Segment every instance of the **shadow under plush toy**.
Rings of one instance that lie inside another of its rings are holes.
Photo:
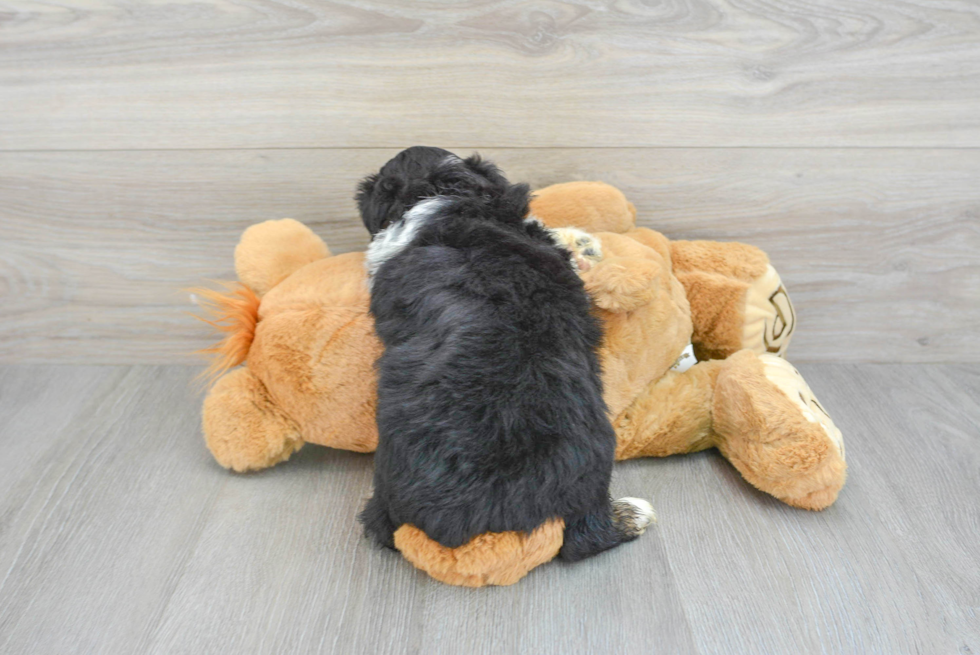
[[[833,503],[845,480],[843,437],[797,370],[782,358],[795,327],[795,314],[779,277],[761,250],[744,244],[703,241],[671,241],[654,230],[635,227],[635,210],[617,189],[601,182],[573,182],[540,189],[531,204],[532,213],[549,227],[579,227],[600,239],[604,258],[581,275],[605,327],[601,354],[605,398],[617,433],[617,459],[685,453],[716,447],[753,486],[793,506],[819,511]],[[370,316],[363,252],[331,256],[324,242],[299,222],[284,218],[248,227],[234,253],[239,285],[227,294],[207,293],[219,317],[214,323],[228,334],[215,349],[215,373],[247,363],[219,377],[204,400],[203,429],[208,447],[220,465],[239,471],[264,469],[285,460],[306,442],[367,453],[377,446],[375,361],[382,352]],[[446,549],[407,524],[396,532],[395,546],[415,565],[444,582],[474,586],[515,583],[533,567],[551,559],[561,546],[562,527],[550,522],[530,534],[505,533],[481,535],[460,548]]]

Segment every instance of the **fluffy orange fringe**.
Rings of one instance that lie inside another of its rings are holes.
[[[255,334],[260,300],[251,289],[241,283],[220,282],[225,291],[202,288],[187,289],[202,299],[200,306],[209,316],[194,316],[214,327],[216,331],[225,335],[219,342],[210,347],[196,351],[212,360],[202,375],[210,384],[227,371],[245,361]]]

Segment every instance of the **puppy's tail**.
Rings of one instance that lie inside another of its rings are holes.
[[[224,335],[222,339],[210,347],[202,349],[196,352],[210,359],[209,367],[200,375],[211,384],[230,369],[245,361],[255,335],[260,299],[249,287],[240,283],[221,282],[225,291],[203,288],[195,288],[186,290],[199,299],[199,304],[208,316],[194,316],[211,326],[218,333]]]

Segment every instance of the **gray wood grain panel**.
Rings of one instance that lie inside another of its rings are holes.
[[[486,149],[512,176],[540,185],[575,179],[604,179],[622,188],[638,207],[641,222],[676,238],[740,240],[765,248],[784,277],[800,315],[791,355],[794,361],[980,361],[980,259],[980,150],[836,149],[697,149]],[[298,150],[0,153],[0,362],[151,363],[193,362],[188,353],[209,343],[208,331],[184,314],[195,307],[181,288],[232,275],[232,251],[243,228],[264,219],[291,216],[310,224],[338,253],[363,248],[367,241],[350,196],[358,177],[382,164],[395,150]]]
[[[980,650],[980,629],[975,619],[980,561],[980,432],[980,369],[974,365],[808,364],[801,369],[847,437],[850,478],[836,505],[821,514],[793,510],[750,488],[723,459],[712,453],[617,464],[613,492],[652,497],[661,520],[640,540],[587,562],[542,566],[515,587],[466,591],[432,582],[394,554],[373,548],[361,536],[353,517],[370,490],[371,457],[307,446],[288,463],[256,475],[236,476],[212,464],[197,433],[199,398],[190,385],[191,367],[0,367],[0,445],[18,460],[0,459],[0,508],[0,648],[3,652],[180,653],[223,652],[413,653],[592,652],[746,653],[751,652],[970,653]]]
[[[401,146],[411,142],[488,146],[980,146],[980,9],[965,1],[808,0],[791,3],[679,0],[661,3],[572,1],[423,3],[347,0],[333,3],[185,0],[164,5],[87,0],[57,3],[16,0],[4,3],[0,56],[0,149],[81,149]]]
[[[11,653],[97,652],[108,653],[133,652],[143,634],[157,621],[182,573],[183,562],[194,548],[216,494],[225,481],[209,458],[198,434],[197,394],[188,387],[191,367],[68,370],[63,367],[7,370],[0,379],[0,404],[5,412],[19,406],[19,420],[0,424],[0,442],[7,453],[24,454],[24,442],[37,442],[32,452],[20,460],[4,458],[4,476],[12,486],[0,486],[0,650]],[[38,393],[25,396],[24,390],[34,388]]]

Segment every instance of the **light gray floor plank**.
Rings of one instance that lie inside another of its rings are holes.
[[[193,368],[89,369],[87,375],[73,375],[61,367],[6,371],[0,381],[3,407],[18,401],[18,387],[29,384],[45,386],[32,398],[19,398],[24,418],[18,424],[0,424],[0,442],[15,449],[26,438],[38,441],[44,448],[9,471],[14,487],[0,498],[3,521],[0,548],[0,651],[14,653],[95,652],[104,653],[132,652],[145,632],[158,620],[181,573],[183,563],[197,539],[216,493],[226,481],[198,439],[197,397],[188,387]],[[85,400],[67,421],[62,405],[75,397]],[[63,382],[73,376],[75,384],[68,390]],[[52,402],[52,391],[62,396]],[[22,381],[32,375],[35,382]]]
[[[476,592],[442,585],[417,572],[395,554],[371,547],[363,538],[353,518],[370,492],[371,457],[308,447],[297,460],[258,475],[230,477],[212,511],[210,521],[155,634],[153,653],[235,652],[423,653],[579,652],[643,652],[653,635],[671,652],[692,652],[693,642],[655,533],[644,549],[640,543],[575,566],[552,565],[536,571],[522,585]]]
[[[283,466],[255,475],[236,476],[213,465],[201,443],[197,423],[200,399],[189,384],[195,369],[179,367],[0,367],[0,444],[17,458],[0,460],[0,652],[284,652],[787,653],[980,653],[980,569],[980,507],[980,369],[975,365],[867,365],[811,364],[800,367],[847,437],[850,478],[836,505],[821,514],[793,510],[750,487],[715,453],[617,464],[613,492],[652,497],[661,521],[638,541],[579,565],[548,564],[509,589],[464,590],[434,583],[394,554],[373,548],[361,536],[353,517],[370,490],[371,457],[308,446]]]
[[[657,500],[661,515],[659,528],[700,652],[947,653],[979,652],[980,624],[975,617],[980,595],[980,530],[980,434],[977,429],[980,411],[975,394],[956,381],[968,373],[976,388],[976,367],[813,365],[800,367],[846,437],[850,478],[836,504],[822,513],[799,512],[751,489],[723,459],[714,452],[651,463],[671,479]],[[638,478],[650,474],[651,462],[639,461],[619,466]]]
[[[662,541],[655,528],[637,541],[585,562],[568,565],[556,562],[532,572],[521,584],[477,595],[466,589],[449,588],[427,580],[422,638],[419,652],[448,653],[636,653],[655,652],[676,653],[696,652],[691,628],[685,615],[673,572],[668,568]],[[650,496],[649,479],[626,485],[616,478],[612,489],[616,496]]]
[[[39,460],[52,457],[51,450],[66,447],[65,441],[71,439],[73,425],[86,410],[90,411],[91,405],[117,387],[124,372],[116,368],[85,366],[63,366],[46,368],[41,375],[36,367],[0,367],[0,428],[4,437],[3,455],[0,459],[0,498],[9,498],[17,484],[24,483],[29,490],[34,486],[34,478],[22,474],[37,464]],[[39,416],[39,408],[45,408],[45,416]]]
[[[980,150],[847,150],[713,149],[486,149],[514,179],[541,185],[577,179],[604,179],[620,187],[637,206],[640,224],[657,228],[672,237],[746,241],[768,251],[794,299],[800,324],[792,349],[794,361],[980,361],[980,303],[980,184]],[[383,164],[394,149],[68,153],[0,153],[0,362],[149,363],[194,362],[191,352],[210,343],[209,329],[184,314],[196,308],[182,289],[211,279],[233,277],[232,254],[241,232],[251,223],[288,216],[307,222],[339,253],[365,248],[368,236],[357,218],[352,196],[358,178]]]
[[[79,149],[400,146],[418,142],[488,146],[980,146],[980,14],[975,3],[964,0],[802,0],[795,2],[688,0],[661,2],[396,2],[380,0],[265,2],[258,0],[182,0],[165,5],[94,0],[47,2],[7,0],[0,52],[0,149]]]
[[[415,625],[411,619],[417,576],[414,570],[366,545],[354,517],[370,489],[371,457],[308,447],[285,466],[248,477],[222,473],[227,482],[213,509],[212,517],[153,638],[151,653],[235,652],[393,652]],[[374,648],[345,648],[351,641]]]

